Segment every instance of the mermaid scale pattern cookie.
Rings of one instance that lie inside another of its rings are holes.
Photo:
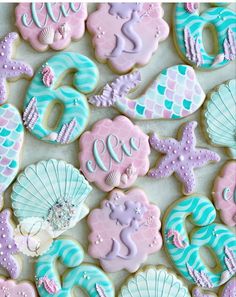
[[[144,94],[137,98],[132,99],[128,98],[129,92],[140,84],[141,80],[141,76],[139,71],[134,71],[134,72],[117,78],[111,83],[106,85],[103,90],[101,95],[94,95],[89,98],[90,103],[98,107],[106,107],[113,106],[118,109],[121,113],[126,115],[131,118],[143,120],[158,119],[176,119],[185,117],[195,112],[202,104],[205,98],[205,94],[198,81],[195,73],[192,67],[185,65],[177,65],[162,70],[162,71],[147,89]]]
[[[71,40],[78,40],[83,36],[85,29],[85,21],[87,17],[87,5],[84,3],[73,2],[75,3],[33,3],[21,3],[16,6],[15,14],[16,16],[16,25],[24,39],[29,41],[33,48],[38,51],[46,51],[49,47],[55,50],[61,50],[65,48],[70,44]]]
[[[97,10],[89,15],[87,22],[87,28],[92,36],[92,42],[95,49],[95,55],[98,61],[105,63],[106,61],[117,73],[126,73],[136,66],[143,66],[149,62],[153,53],[157,50],[159,43],[167,38],[169,31],[168,25],[163,18],[164,12],[160,3],[103,3],[99,5]]]
[[[221,147],[225,148],[228,154],[231,158],[236,159],[236,111],[236,79],[233,79],[218,86],[217,89],[212,91],[208,94],[206,103],[204,105],[203,115],[204,125],[205,131],[208,138],[212,144]]]
[[[115,272],[124,269],[134,273],[146,260],[148,255],[156,252],[161,249],[162,243],[162,239],[159,231],[161,226],[160,217],[160,212],[157,206],[150,204],[144,192],[139,189],[133,189],[125,193],[118,190],[112,191],[108,200],[103,201],[100,208],[93,210],[88,217],[88,223],[91,230],[89,237],[90,244],[88,251],[91,256],[98,259],[103,269],[108,272]]]
[[[149,266],[139,271],[133,276],[128,279],[126,283],[122,285],[121,289],[117,297],[192,297],[188,291],[187,287],[185,287],[182,281],[171,271],[162,266]],[[194,297],[200,297],[199,295]]]
[[[37,297],[37,295],[36,291],[34,287],[31,283],[27,281],[21,282],[18,283],[13,280],[6,280],[2,278],[0,278],[0,296],[5,297],[20,297],[18,296],[25,297]]]
[[[23,125],[20,114],[15,107],[9,104],[5,104],[0,107],[0,210],[3,201],[1,197],[3,193],[8,187],[15,177],[18,171],[19,167],[19,162],[21,149],[23,144],[23,140],[24,132]]]

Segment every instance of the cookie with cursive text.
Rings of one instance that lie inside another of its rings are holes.
[[[153,53],[157,50],[159,42],[165,40],[169,33],[169,27],[163,18],[164,12],[160,3],[101,3],[96,11],[89,15],[87,23],[87,28],[92,36],[92,42],[95,49],[95,55],[98,61],[103,63],[107,62],[117,73],[126,73],[136,66],[143,66],[148,63]]]
[[[142,190],[135,188],[125,193],[119,190],[115,190],[110,193],[109,199],[102,202],[101,207],[93,210],[88,217],[88,223],[91,230],[89,237],[90,243],[88,253],[93,257],[99,259],[101,265],[104,270],[108,272],[116,272],[125,269],[131,272],[137,271],[142,263],[146,261],[148,255],[156,252],[160,250],[162,245],[162,238],[159,231],[161,226],[160,215],[160,210],[156,205],[150,204],[146,195]]]
[[[143,133],[141,129],[133,124],[129,119],[124,116],[117,116],[114,120],[108,119],[104,119],[96,122],[91,131],[87,131],[80,137],[79,144],[79,158],[81,171],[90,182],[94,182],[101,190],[108,192],[117,187],[120,188],[128,188],[134,183],[138,176],[144,176],[147,172],[149,168],[149,161],[148,157],[150,153],[150,148],[147,135]]]
[[[33,48],[38,51],[46,51],[49,47],[55,50],[62,50],[68,46],[71,42],[71,40],[76,41],[80,39],[84,35],[85,29],[85,21],[87,17],[87,4],[74,2],[75,3],[22,3],[18,4],[15,11],[16,19],[16,25],[22,35],[23,39],[28,40]]]

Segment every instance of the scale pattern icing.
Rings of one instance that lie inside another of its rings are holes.
[[[155,119],[175,119],[185,117],[195,112],[202,104],[205,98],[205,94],[199,83],[192,67],[185,65],[177,65],[165,69],[161,72],[148,88],[143,95],[134,99],[128,99],[128,93],[138,85],[141,81],[141,77],[138,71],[119,77],[112,82],[104,87],[102,95],[94,95],[90,97],[89,102],[94,105],[99,106],[114,106],[122,113],[131,118],[144,120]]]
[[[214,223],[216,216],[216,211],[212,203],[208,198],[200,196],[191,196],[177,201],[165,214],[163,232],[164,241],[166,250],[173,263],[180,273],[189,281],[196,284],[201,287],[208,288],[218,287],[229,280],[234,274],[236,270],[236,239],[234,233],[229,229],[223,225]],[[220,264],[220,268],[216,272],[210,271],[199,255],[199,249],[204,246],[211,248]],[[167,238],[167,234],[170,228],[179,232],[186,243],[186,247],[183,249],[176,247],[171,240]],[[189,236],[185,227],[185,220],[188,215],[193,223],[196,226]]]
[[[37,289],[41,297],[49,297],[53,295],[55,297],[72,297],[72,290],[75,286],[79,286],[81,288],[87,293],[89,297],[113,297],[115,296],[113,287],[110,281],[103,271],[95,266],[86,264],[81,264],[84,258],[84,252],[81,246],[75,241],[67,239],[59,239],[55,240],[49,251],[39,257],[35,268]],[[57,259],[60,259],[61,263],[69,270],[64,274],[61,281],[55,265]],[[55,293],[51,294],[48,286],[41,282],[40,279],[47,280],[54,283],[56,289]],[[104,292],[104,296],[97,292]]]

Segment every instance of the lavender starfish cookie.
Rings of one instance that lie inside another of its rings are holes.
[[[33,74],[33,69],[27,64],[21,61],[14,60],[11,58],[13,50],[13,42],[19,38],[19,36],[17,33],[13,32],[12,33],[8,33],[0,42],[0,104],[4,103],[6,101],[7,97],[7,91],[6,84],[7,80],[16,79],[20,77],[20,76],[24,76],[31,77]]]
[[[212,161],[217,162],[220,160],[219,155],[209,150],[205,149],[200,149],[196,148],[196,137],[194,131],[197,125],[197,121],[193,121],[186,124],[183,129],[182,134],[180,141],[171,138],[163,140],[159,139],[157,135],[153,134],[150,138],[150,144],[153,149],[163,154],[167,154],[160,161],[157,166],[150,171],[148,175],[151,177],[158,179],[168,177],[174,173],[175,173],[177,177],[184,186],[183,190],[184,194],[189,194],[193,192],[196,184],[195,180],[194,169],[203,166]]]
[[[0,213],[0,249],[0,266],[6,269],[8,272],[11,278],[15,279],[19,276],[20,272],[20,267],[17,261],[14,257],[13,255],[17,253],[18,249],[15,242],[13,238],[13,229],[10,222],[10,214],[11,214],[10,210],[6,209],[1,212]]]

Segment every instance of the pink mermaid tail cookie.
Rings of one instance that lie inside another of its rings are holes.
[[[102,62],[107,62],[116,71],[120,73],[126,73],[136,66],[143,66],[148,63],[153,53],[157,50],[159,42],[165,40],[169,33],[169,29],[168,25],[163,18],[164,12],[160,3],[101,3],[96,11],[89,15],[87,23],[87,27],[92,36],[92,41],[95,48],[95,54],[97,59]]]
[[[108,200],[103,201],[101,207],[92,211],[87,219],[91,230],[89,237],[90,244],[89,249],[89,254],[93,257],[99,259],[101,265],[104,270],[108,272],[115,272],[124,269],[134,273],[146,259],[148,255],[160,250],[162,243],[162,239],[159,232],[161,224],[160,219],[160,212],[157,206],[150,204],[144,192],[139,189],[133,189],[126,193],[115,189],[110,195]]]
[[[212,193],[214,199],[214,203],[216,207],[220,212],[221,220],[227,225],[232,227],[236,225],[236,161],[231,161],[226,163],[222,169],[219,175],[215,180]]]

